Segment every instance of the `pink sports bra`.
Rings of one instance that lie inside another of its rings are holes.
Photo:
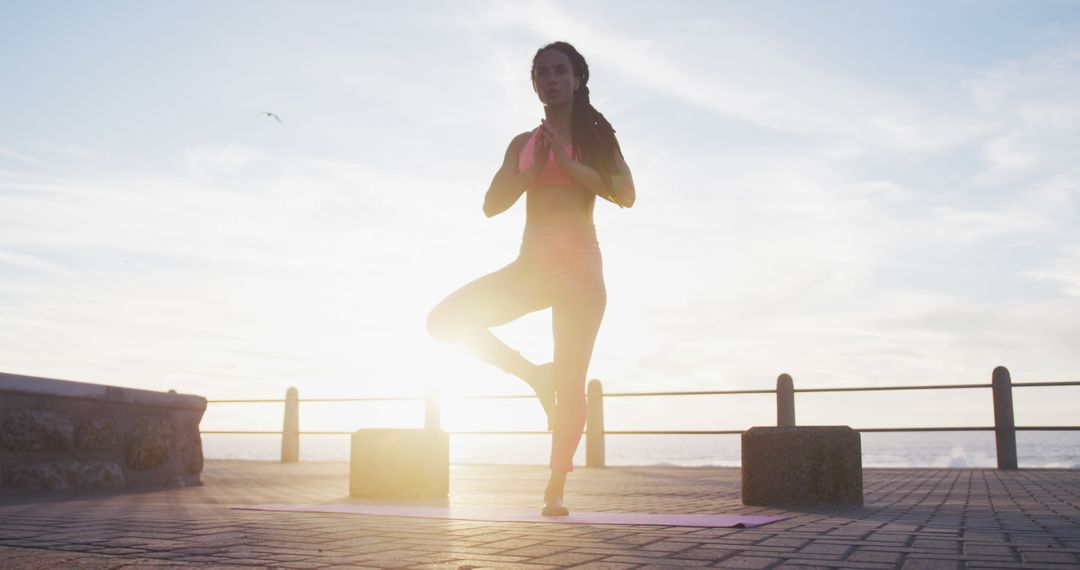
[[[546,164],[533,183],[534,186],[543,185],[559,185],[572,186],[576,185],[569,174],[559,166],[555,158],[553,149],[551,150]],[[533,165],[533,151],[536,139],[539,134],[539,128],[533,131],[533,133],[520,153],[518,162],[519,172],[523,172]],[[566,151],[569,156],[573,156],[572,145],[566,145]]]

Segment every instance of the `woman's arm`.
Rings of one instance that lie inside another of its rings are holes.
[[[570,158],[562,147],[551,142],[553,138],[550,133],[545,131],[545,135],[549,137],[548,142],[554,149],[555,158],[561,167],[569,173],[572,179],[581,184],[591,192],[622,207],[628,208],[632,206],[636,200],[636,191],[629,168],[618,149],[614,149],[614,160],[617,171],[610,178],[610,186],[605,186],[601,174],[582,162]]]
[[[546,160],[536,160],[526,171],[518,172],[517,164],[519,155],[532,132],[526,132],[515,137],[508,146],[502,165],[495,175],[484,198],[483,210],[486,216],[490,218],[508,209],[514,204],[533,182]]]

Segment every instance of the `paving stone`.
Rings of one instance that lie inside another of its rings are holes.
[[[542,541],[531,539],[502,539],[490,542],[482,543],[484,547],[507,550],[525,547],[530,547],[542,543]]]
[[[522,563],[529,561],[526,557],[514,556],[489,555],[478,554],[470,554],[468,558],[486,563],[503,563],[507,564]],[[461,558],[466,556],[459,556],[451,555],[446,558]],[[368,559],[372,558],[369,554]]]
[[[920,559],[910,559],[905,561],[902,567],[903,570],[960,570],[962,564],[958,561],[952,560]]]
[[[866,541],[871,542],[882,542],[907,545],[912,539],[912,534],[903,534],[891,532],[875,532],[873,533],[869,533],[865,538]]]
[[[911,542],[911,547],[917,549],[938,550],[953,553],[960,552],[960,544],[955,541],[947,541],[932,539],[917,538]]]
[[[588,555],[610,556],[627,555],[631,556],[640,554],[642,557],[659,558],[665,557],[667,553],[661,552],[656,552],[642,551],[638,549],[616,545],[599,545],[601,546],[575,547],[566,551],[569,552]]]
[[[785,559],[779,567],[795,566],[820,570],[824,568],[843,568],[849,570],[894,570],[897,565],[882,563],[845,561],[808,559],[800,556]]]
[[[566,567],[576,570],[626,570],[632,568],[640,568],[640,565],[627,563],[619,563],[600,561],[595,561],[579,565]]]
[[[1020,554],[1021,559],[1026,563],[1048,563],[1071,564],[1076,564],[1080,559],[1074,553],[1062,552],[1030,551],[1022,550]]]
[[[881,563],[894,564],[898,562],[903,555],[898,552],[879,550],[872,548],[857,548],[852,553],[847,556],[846,560],[853,562]]]
[[[98,550],[102,547],[96,545],[88,544],[70,544],[68,545],[62,545],[51,547],[50,550],[69,551],[76,551],[89,552]]]
[[[800,555],[813,554],[822,555],[826,555],[832,558],[842,558],[848,554],[852,549],[851,545],[836,544],[821,542],[815,542],[802,547],[797,551]]]
[[[649,565],[659,564],[657,562],[663,562],[663,558],[645,558],[637,556],[610,556],[599,561],[608,562],[612,564]],[[713,562],[709,560],[703,560],[685,559],[680,563],[687,567],[699,567],[704,568],[712,566]]]
[[[714,561],[721,561],[737,553],[737,551],[728,549],[712,548],[696,548],[683,551],[678,554],[679,558],[686,559],[692,559]]]
[[[781,537],[777,537],[773,538],[769,538],[759,543],[760,545],[792,549],[797,549],[806,545],[810,541],[806,539]]]
[[[537,545],[501,551],[500,554],[516,556],[529,558],[556,555],[567,551],[567,547],[555,544],[546,544],[542,545]],[[586,553],[582,553],[579,549],[574,549],[573,552],[579,554],[586,555]]]
[[[1003,545],[976,543],[965,543],[963,546],[963,553],[969,555],[1003,557],[1011,559],[1015,559],[1016,555],[1012,548]]]
[[[652,551],[672,553],[679,553],[686,550],[691,549],[701,544],[697,542],[692,543],[672,540],[666,541],[659,541],[643,545],[639,551]]]
[[[146,552],[138,549],[122,548],[112,548],[108,547],[104,548],[98,547],[90,551],[97,554],[117,555],[122,554],[142,554]]]
[[[519,569],[532,570],[540,570],[558,568],[562,568],[562,566],[540,564],[520,562],[512,563],[491,562],[483,561],[476,561],[469,559],[462,559],[451,562],[457,565],[455,568],[459,568],[463,566],[487,569],[496,569],[515,570]],[[381,562],[379,567],[383,567]]]
[[[201,563],[211,563],[216,564],[221,563],[236,564],[238,561],[229,558],[213,556],[185,556],[179,559],[186,563],[190,562]]]
[[[560,566],[577,565],[588,562],[604,559],[604,555],[585,554],[574,552],[561,552],[528,560],[528,562],[536,564],[544,564]]]
[[[636,567],[639,570],[678,570],[691,567],[697,567],[706,565],[707,563],[701,561],[693,560],[668,559],[661,563],[644,564]]]
[[[719,567],[758,570],[763,570],[771,568],[780,563],[782,559],[776,558],[759,557],[753,556],[738,555],[726,559],[721,562]]]
[[[256,557],[263,559],[268,559],[273,560],[276,562],[288,562],[309,560],[312,557],[308,556],[283,554],[282,554],[256,553]]]
[[[417,564],[407,560],[368,560],[362,560],[358,561],[358,564],[364,564],[371,565],[371,567],[378,568],[382,570],[400,568],[413,568]],[[498,566],[490,566],[493,567],[500,567]],[[349,566],[351,569],[353,566]]]

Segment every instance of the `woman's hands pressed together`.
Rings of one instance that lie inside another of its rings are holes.
[[[552,126],[546,121],[542,119],[540,128],[541,135],[538,139],[538,143],[542,141],[545,148],[545,160],[548,154],[548,150],[553,150],[557,164],[564,169],[568,167],[568,162],[574,160],[567,155],[564,145],[559,144],[557,134]],[[541,144],[537,144],[534,148],[538,148]]]
[[[537,128],[541,130],[541,136],[536,137],[532,152],[533,157],[532,167],[533,171],[538,175],[546,166],[549,159],[550,149],[547,139],[542,133],[543,124]]]

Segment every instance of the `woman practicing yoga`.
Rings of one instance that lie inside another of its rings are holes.
[[[636,198],[633,182],[610,123],[591,105],[588,86],[589,70],[584,58],[568,43],[556,42],[539,49],[533,59],[531,75],[533,88],[544,107],[545,117],[537,128],[514,137],[486,194],[482,210],[489,218],[506,210],[526,193],[526,223],[519,255],[511,264],[462,286],[437,305],[428,316],[428,331],[436,339],[460,345],[482,360],[526,381],[535,391],[548,417],[548,430],[553,432],[549,466],[552,474],[544,493],[543,515],[566,515],[570,512],[562,505],[567,472],[573,471],[572,461],[586,422],[585,382],[595,340],[607,304],[601,254],[592,218],[596,195],[622,207],[631,207]],[[551,307],[554,347],[553,363],[533,364],[487,330],[507,323],[529,313]]]

